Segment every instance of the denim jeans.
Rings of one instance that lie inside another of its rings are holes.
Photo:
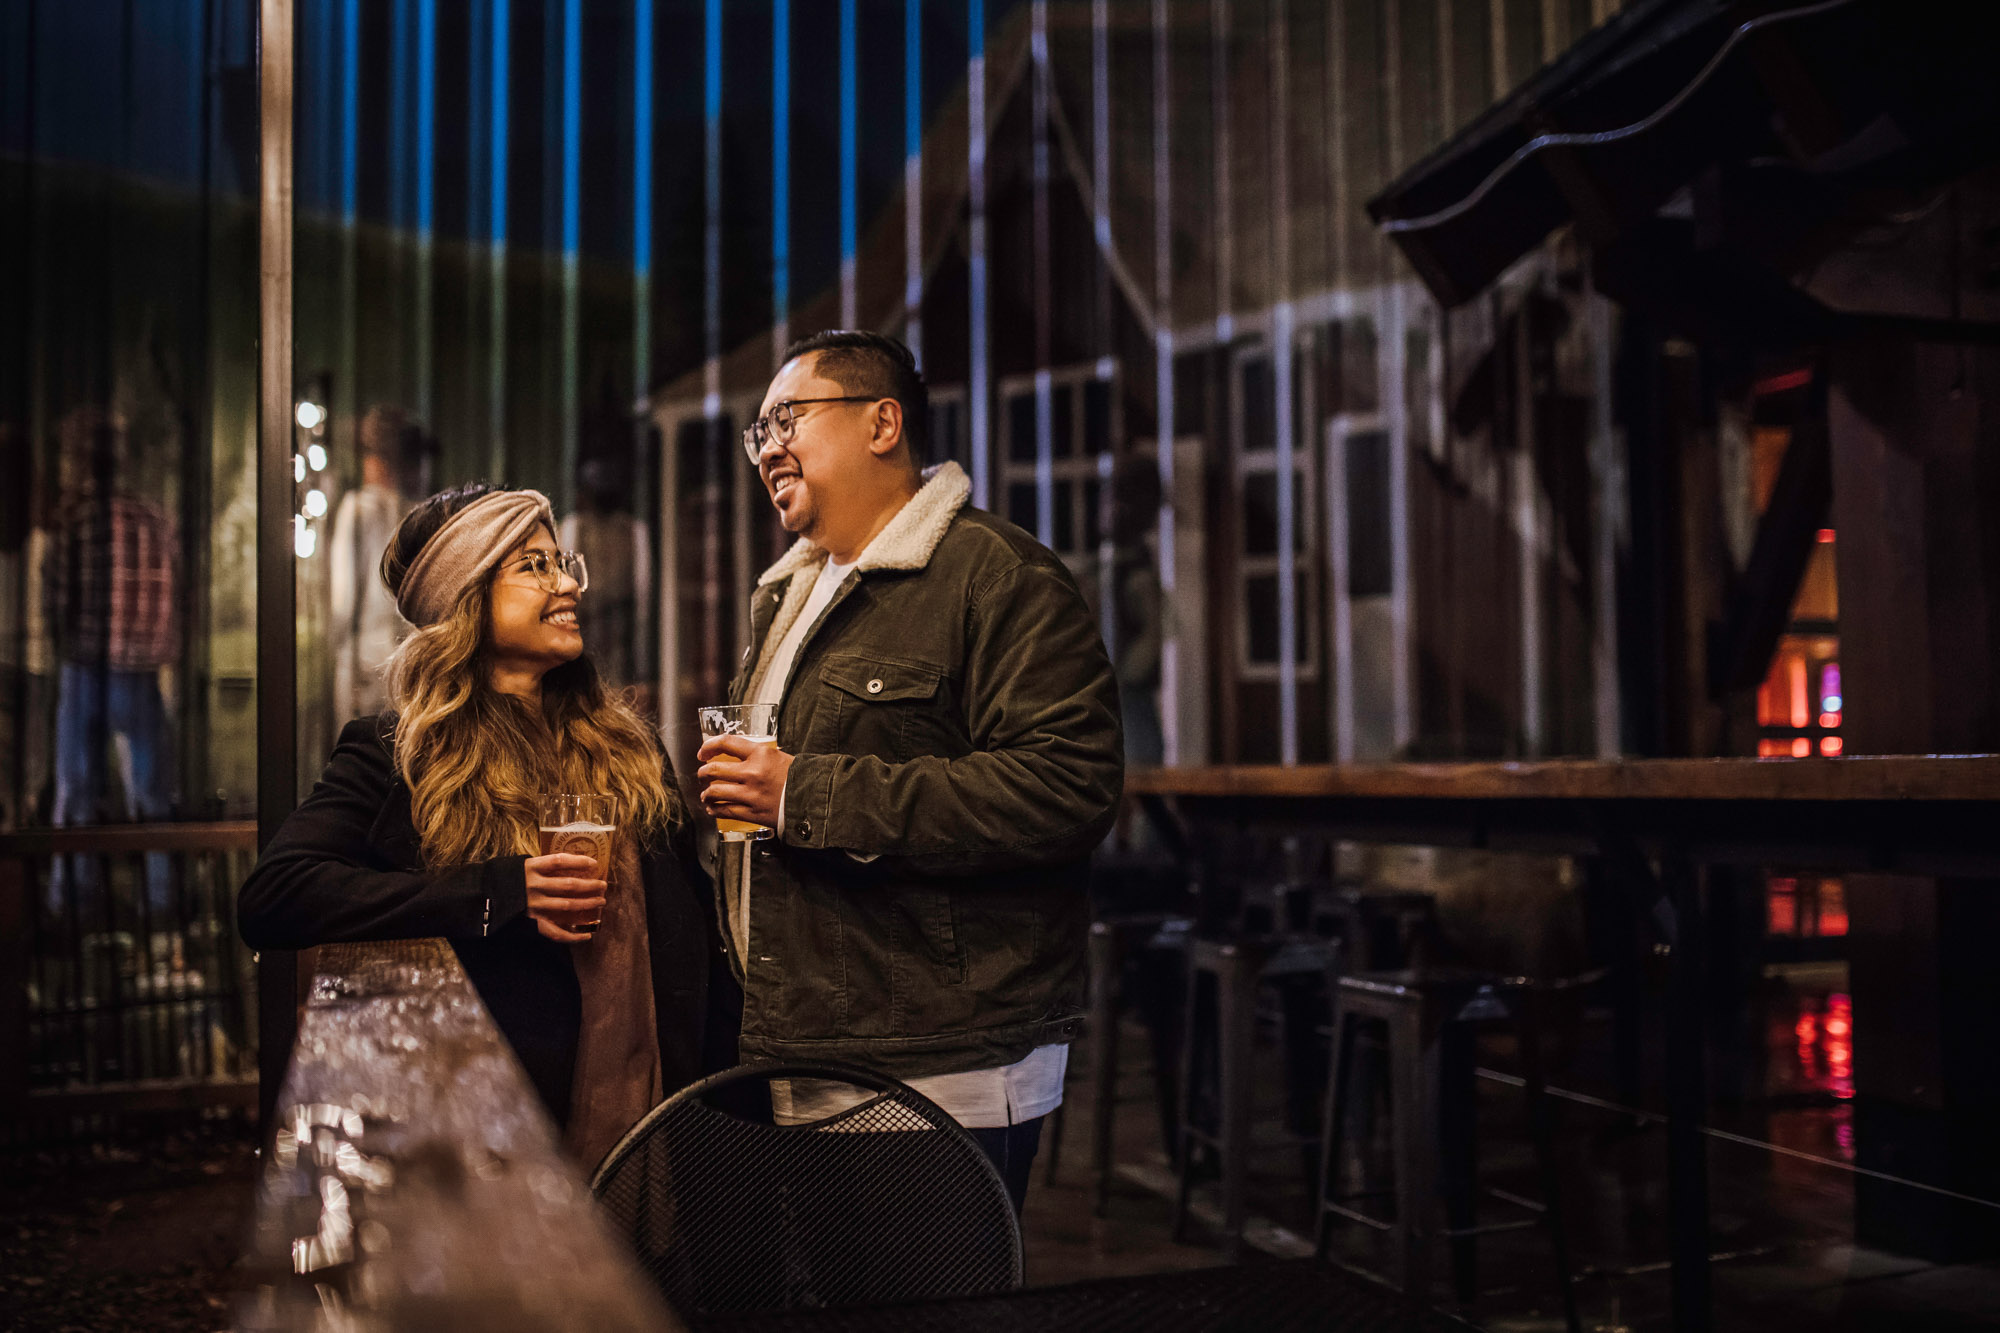
[[[1037,1153],[1045,1116],[1012,1125],[990,1128],[972,1128],[967,1131],[1000,1173],[1017,1216],[1021,1213],[1034,1159]]]
[[[125,739],[130,768],[123,775],[126,820],[158,821],[170,817],[174,767],[166,712],[155,670],[125,671],[65,661],[61,668],[57,707],[54,823],[57,828],[94,823],[103,793],[106,745],[113,736]],[[101,879],[95,857],[59,858],[50,877],[49,906],[59,913],[70,880],[77,884],[77,910],[90,922],[101,920],[102,908],[97,901]],[[164,852],[146,855],[147,904],[161,929],[172,904],[170,862]]]

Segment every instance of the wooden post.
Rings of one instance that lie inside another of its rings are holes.
[[[1989,349],[1903,343],[1854,346],[1835,353],[1829,409],[1839,570],[1843,727],[1848,754],[1962,752],[2000,745],[2000,544],[1993,541],[1991,517],[2000,494],[2000,457],[1991,448],[1992,404],[2000,400],[2000,357]],[[2000,982],[1986,953],[2000,928],[2000,895],[1994,882],[1869,875],[1848,878],[1857,1165],[1985,1198],[2000,1198],[2000,1158],[1991,1147],[1993,1117],[2000,1112],[2000,1075],[1991,1058],[1991,1015],[2000,1000]],[[2000,1237],[1995,1212],[1863,1176],[1856,1178],[1856,1235],[1859,1242],[1942,1261],[1989,1252]],[[1950,248],[1942,237],[1924,253]]]
[[[259,394],[257,472],[257,715],[259,848],[265,847],[295,805],[297,756],[296,687],[296,597],[292,527],[295,504],[293,416],[293,0],[259,0],[260,155],[259,160]],[[297,964],[294,954],[266,950],[258,959],[260,1108],[267,1137],[297,1025]]]
[[[0,1109],[12,1113],[26,1100],[29,1049],[28,1032],[29,1011],[27,993],[29,955],[26,898],[32,878],[25,858],[0,857]]]

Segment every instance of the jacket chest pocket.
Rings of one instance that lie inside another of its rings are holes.
[[[945,752],[947,730],[940,709],[943,671],[935,666],[886,660],[875,656],[832,653],[822,663],[819,674],[823,692],[806,749],[811,752],[873,755],[894,761]]]

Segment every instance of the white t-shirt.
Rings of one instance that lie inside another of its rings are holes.
[[[966,1128],[1000,1128],[1046,1115],[1061,1103],[1068,1051],[1066,1043],[1040,1047],[1012,1065],[910,1079],[905,1082],[937,1104]],[[778,704],[802,644],[848,574],[862,557],[843,565],[828,558],[803,608],[779,643],[762,678],[751,682],[746,701]],[[772,1081],[773,1113],[780,1124],[799,1124],[825,1118],[866,1099],[845,1085],[810,1081]],[[748,967],[749,859],[746,854],[730,908],[730,924],[739,953]],[[781,793],[778,830],[783,830],[783,797]]]

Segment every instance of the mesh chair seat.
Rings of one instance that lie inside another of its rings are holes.
[[[1022,1283],[1020,1230],[1001,1177],[971,1137],[936,1104],[896,1080],[837,1065],[766,1063],[726,1071],[686,1088],[647,1114],[603,1160],[591,1186],[671,1305],[688,1318],[728,1313],[872,1304],[1006,1291]],[[771,1082],[812,1078],[851,1086],[860,1103],[807,1125],[776,1125],[769,1112]]]

